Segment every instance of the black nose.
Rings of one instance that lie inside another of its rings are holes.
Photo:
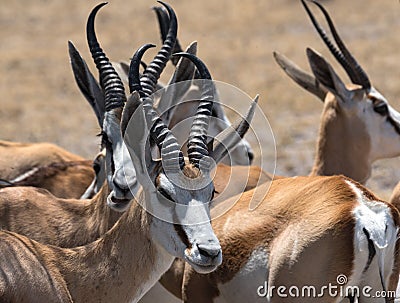
[[[129,194],[130,189],[129,188],[129,187],[119,185],[119,184],[114,181],[113,180],[113,184],[115,188],[119,191],[125,196],[128,194]]]
[[[197,245],[200,253],[201,254],[208,257],[213,258],[217,257],[219,254],[221,250],[220,246],[218,245],[203,245],[199,244],[201,245]]]

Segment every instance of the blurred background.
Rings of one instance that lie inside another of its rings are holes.
[[[288,176],[308,174],[312,166],[322,106],[322,102],[293,83],[279,68],[272,57],[272,51],[276,50],[286,55],[300,66],[309,71],[305,53],[306,47],[313,47],[327,58],[347,83],[348,79],[338,66],[314,30],[300,2],[296,0],[197,1],[168,0],[177,13],[179,24],[179,38],[183,48],[194,40],[198,41],[199,55],[209,67],[214,79],[237,86],[251,96],[260,95],[260,106],[268,118],[275,136],[277,152],[277,173]],[[98,1],[14,0],[0,6],[0,90],[1,94],[0,119],[0,138],[4,140],[37,142],[46,141],[52,142],[90,159],[98,151],[99,141],[95,136],[100,132],[94,114],[76,86],[69,63],[67,41],[71,40],[79,50],[93,71],[97,75],[87,47],[85,29],[87,16]],[[372,82],[386,97],[394,108],[400,111],[400,66],[399,47],[400,4],[394,0],[377,1],[367,0],[332,0],[323,2],[333,18],[341,36],[369,75]],[[119,0],[110,0],[108,5],[101,10],[96,21],[96,30],[100,42],[111,61],[128,60],[135,50],[144,43],[161,44],[155,14],[151,9],[158,2],[146,0],[127,1]],[[394,185],[400,180],[400,162],[398,158],[376,161],[368,186],[383,198],[388,198]],[[165,82],[173,72],[170,65],[162,77]],[[147,62],[155,55],[156,50],[150,50],[145,58]]]

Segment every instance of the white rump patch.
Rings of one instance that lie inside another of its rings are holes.
[[[358,285],[363,280],[368,280],[372,275],[364,272],[366,267],[369,254],[368,244],[368,240],[364,230],[368,232],[370,239],[374,245],[376,253],[372,261],[370,271],[377,271],[373,273],[374,281],[370,281],[372,285],[381,279],[379,277],[381,273],[385,289],[388,284],[390,275],[393,269],[395,245],[397,238],[398,229],[395,225],[392,217],[390,209],[385,203],[368,199],[358,187],[347,179],[346,181],[353,190],[357,197],[359,204],[355,208],[353,212],[356,223],[354,234],[354,251],[355,255],[353,273],[348,284],[353,285]],[[368,281],[363,282],[368,284]]]

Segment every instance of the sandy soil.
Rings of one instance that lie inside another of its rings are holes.
[[[314,47],[333,63],[332,58],[316,35],[299,1],[290,0],[204,1],[186,1],[170,0],[179,17],[179,36],[183,46],[196,39],[199,43],[199,55],[208,65],[215,79],[237,86],[252,96],[258,93],[261,97],[260,105],[270,121],[277,144],[277,173],[287,175],[308,174],[312,165],[322,103],[291,82],[278,67],[272,57],[272,50],[278,50],[308,70],[305,53],[305,47]],[[86,1],[14,0],[0,6],[0,91],[2,95],[0,110],[0,139],[20,141],[51,141],[86,157],[92,157],[97,150],[99,141],[95,136],[99,131],[95,117],[76,87],[68,61],[67,41],[72,40],[89,63],[90,57],[85,40],[85,25],[88,14],[97,1]],[[379,88],[395,108],[400,109],[398,80],[400,75],[400,63],[398,52],[400,45],[398,30],[400,23],[400,6],[398,1],[346,0],[323,1],[334,18],[341,34],[369,75],[375,86]],[[104,49],[112,60],[127,60],[140,45],[150,42],[160,44],[155,15],[150,8],[157,2],[140,0],[133,1],[111,0],[108,6],[102,9],[97,19],[97,33]],[[368,187],[386,199],[400,177],[398,158],[376,162]],[[171,67],[163,78],[169,78]],[[156,52],[149,52],[147,61]]]

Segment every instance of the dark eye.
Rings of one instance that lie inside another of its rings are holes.
[[[100,168],[100,163],[98,161],[94,160],[93,165],[93,170],[94,170],[96,175],[99,174],[100,170],[101,166]]]
[[[375,112],[379,113],[380,115],[384,116],[388,115],[388,111],[389,112],[387,104],[383,102],[381,102],[377,104],[374,104],[374,108],[373,106]]]

